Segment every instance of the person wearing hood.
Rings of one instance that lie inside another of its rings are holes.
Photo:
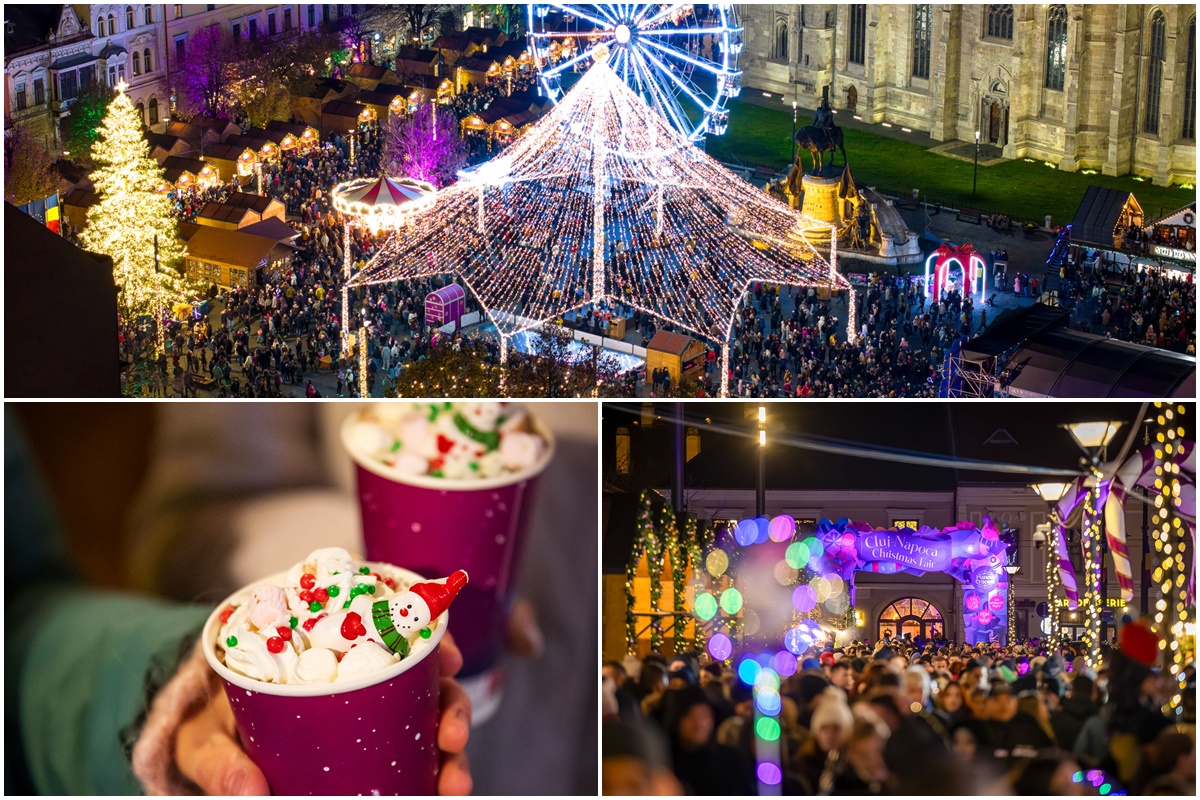
[[[673,765],[676,776],[689,793],[703,795],[752,795],[756,789],[752,766],[734,749],[717,743],[714,736],[715,728],[714,711],[704,691],[697,686],[677,690],[664,720],[671,747]]]

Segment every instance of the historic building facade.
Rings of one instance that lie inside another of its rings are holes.
[[[746,36],[741,61],[746,86],[781,94],[785,101],[815,107],[827,85],[835,108],[874,123],[888,123],[928,132],[934,140],[973,142],[975,135],[1002,148],[1006,157],[1050,161],[1065,170],[1095,169],[1110,175],[1136,174],[1160,184],[1195,182],[1196,5],[966,4],[776,4],[738,6]]]

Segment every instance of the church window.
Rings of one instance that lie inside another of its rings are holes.
[[[925,79],[929,78],[932,25],[932,4],[919,4],[914,6],[913,51],[913,64],[912,73],[914,77]]]
[[[1012,40],[1013,34],[1014,8],[1012,4],[992,4],[987,7],[987,37]]]
[[[1145,134],[1159,134],[1159,118],[1160,114],[1162,81],[1165,64],[1166,38],[1165,30],[1166,24],[1165,16],[1161,10],[1156,10],[1151,18],[1150,31],[1150,48],[1147,75],[1146,98],[1142,130]]]
[[[863,4],[854,4],[849,6],[850,21],[849,30],[849,51],[848,62],[858,64],[865,64],[865,49],[867,6]]]
[[[1060,91],[1064,89],[1065,80],[1067,49],[1067,33],[1068,15],[1066,6],[1061,4],[1049,6],[1047,34],[1047,62],[1045,84],[1046,88]]]
[[[1187,48],[1186,75],[1181,135],[1185,139],[1195,140],[1196,104],[1196,74],[1195,70],[1196,52],[1195,30],[1196,24],[1194,15],[1189,24],[1187,42]]]
[[[789,54],[788,45],[789,33],[786,20],[779,20],[776,25],[775,46],[774,58],[787,60]]]

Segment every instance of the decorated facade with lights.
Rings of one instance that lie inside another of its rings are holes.
[[[729,172],[661,118],[600,59],[553,110],[498,157],[468,172],[460,182],[440,191],[432,209],[401,236],[390,239],[349,285],[363,287],[432,276],[453,275],[472,293],[500,334],[503,353],[511,336],[590,307],[638,309],[721,349],[725,364],[735,315],[748,289],[757,281],[851,291],[849,282],[804,238],[793,210]]]

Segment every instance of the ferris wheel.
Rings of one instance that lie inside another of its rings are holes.
[[[653,3],[649,4],[535,4],[529,6],[529,35],[542,91],[557,103],[579,74],[589,68],[594,51],[607,51],[608,63],[617,75],[675,128],[694,141],[726,132],[728,120],[727,99],[739,96],[743,77],[736,64],[743,45],[743,33],[732,4]]]

